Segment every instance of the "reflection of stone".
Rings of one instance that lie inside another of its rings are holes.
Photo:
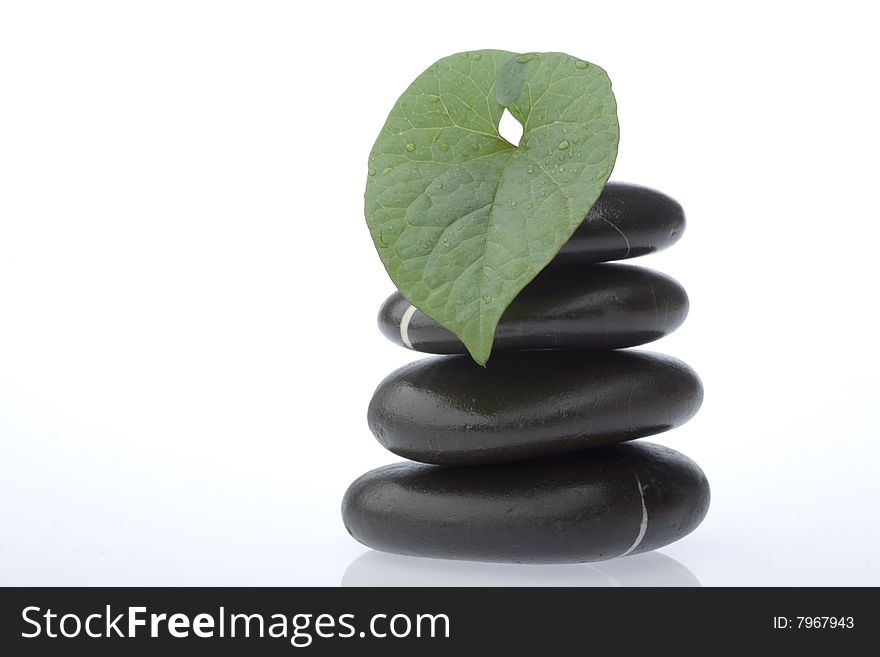
[[[504,313],[497,327],[493,344],[493,354],[510,349],[613,349],[636,346],[656,340],[672,332],[684,321],[689,308],[687,295],[681,285],[670,277],[643,267],[614,264],[591,265],[549,266],[524,288]],[[421,352],[441,354],[465,353],[464,346],[456,336],[413,307],[400,293],[396,292],[387,299],[380,309],[378,320],[380,331],[393,342]]]
[[[369,426],[381,443],[396,454],[435,465],[397,464],[369,472],[352,484],[343,501],[343,519],[351,534],[365,545],[390,552],[450,559],[527,563],[568,563],[626,557],[619,564],[632,564],[633,554],[661,547],[686,535],[700,523],[709,505],[709,486],[700,468],[678,452],[646,443],[611,445],[668,430],[690,419],[702,402],[702,386],[694,371],[676,359],[652,353],[608,350],[650,342],[674,330],[687,315],[688,299],[682,287],[667,276],[636,267],[592,263],[637,256],[672,245],[686,225],[680,204],[658,192],[633,185],[609,183],[594,208],[553,262],[515,299],[498,326],[496,347],[485,370],[465,356],[443,356],[412,363],[386,377],[370,402]],[[417,350],[445,353],[464,351],[457,340],[397,296],[388,300],[380,313],[380,327],[394,341]],[[624,578],[635,572],[631,565],[590,570],[611,578],[616,568]]]
[[[638,351],[577,351],[547,350],[504,352],[493,355],[487,368],[480,367],[468,356],[450,356],[425,359],[408,364],[389,375],[378,387],[369,406],[368,424],[380,443],[398,456],[427,463],[444,464],[492,463],[549,455],[620,442],[663,432],[686,422],[696,413],[702,400],[702,386],[696,374],[684,363],[668,356]]]
[[[476,586],[605,587],[632,586],[681,587],[700,587],[701,583],[694,574],[678,561],[657,552],[652,552],[594,564],[534,565],[518,565],[420,558],[391,554],[370,550],[353,561],[344,573],[341,583],[343,587],[458,587]]]
[[[701,470],[690,459],[666,447],[642,442],[571,453],[551,458],[481,466],[440,467],[403,463],[386,466],[365,474],[351,485],[343,501],[343,517],[350,533],[363,544],[394,553],[440,558],[525,563],[567,563],[602,560],[650,550],[669,544],[690,532],[702,521],[709,504],[709,487]]]

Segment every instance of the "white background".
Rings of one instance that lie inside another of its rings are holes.
[[[0,584],[336,585],[345,583],[688,583],[667,573],[678,568],[706,585],[880,585],[877,365],[878,123],[876,22],[863,3],[750,3],[506,2],[383,3],[153,2],[8,2],[0,5]],[[650,347],[685,359],[702,375],[706,389],[705,406],[690,424],[654,439],[689,454],[705,469],[713,488],[713,505],[703,526],[679,542],[657,554],[599,566],[521,567],[424,561],[376,555],[347,537],[338,503],[351,480],[372,467],[396,460],[374,441],[364,419],[372,389],[387,373],[416,356],[385,341],[374,325],[377,308],[392,289],[369,238],[361,210],[367,154],[397,96],[430,63],[453,52],[483,48],[566,52],[602,65],[611,75],[620,110],[621,148],[613,179],[652,185],[681,200],[689,217],[687,233],[674,249],[635,261],[670,273],[687,287],[693,307],[681,330]]]

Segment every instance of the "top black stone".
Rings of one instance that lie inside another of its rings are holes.
[[[594,263],[632,258],[664,249],[678,241],[685,229],[685,216],[682,206],[672,198],[658,191],[645,187],[627,183],[609,182],[581,225],[563,247],[551,264]]]

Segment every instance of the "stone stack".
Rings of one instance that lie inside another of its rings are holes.
[[[592,562],[656,549],[688,534],[700,524],[709,506],[709,486],[699,466],[677,451],[645,442],[626,442],[672,429],[693,417],[702,402],[702,386],[696,374],[680,360],[651,352],[623,349],[651,342],[673,331],[685,320],[689,305],[685,290],[672,278],[647,268],[606,262],[631,258],[668,247],[679,239],[686,222],[679,203],[657,191],[629,184],[609,183],[581,226],[555,258],[513,301],[498,324],[491,358],[485,369],[473,362],[458,339],[395,293],[383,304],[379,316],[380,329],[391,340],[413,350],[442,355],[410,363],[389,375],[378,387],[369,405],[368,424],[380,443],[395,454],[421,463],[398,463],[373,470],[352,483],[343,500],[343,519],[352,536],[369,547],[402,554],[441,558],[531,563]]]

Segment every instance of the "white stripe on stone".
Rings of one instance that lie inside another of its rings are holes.
[[[628,257],[631,252],[631,245],[626,235],[620,229],[618,226],[604,217],[600,217],[604,222],[612,227],[623,239],[626,245],[626,251],[623,257],[624,258]]]
[[[408,349],[413,349],[413,346],[409,338],[408,331],[409,324],[413,315],[417,308],[411,304],[404,313],[401,319],[400,326],[400,335],[403,343]]]
[[[639,490],[642,513],[642,517],[638,534],[633,543],[620,557],[626,556],[633,552],[640,544],[645,537],[648,523],[648,516],[644,498],[644,491],[637,474],[636,477],[637,483]]]

